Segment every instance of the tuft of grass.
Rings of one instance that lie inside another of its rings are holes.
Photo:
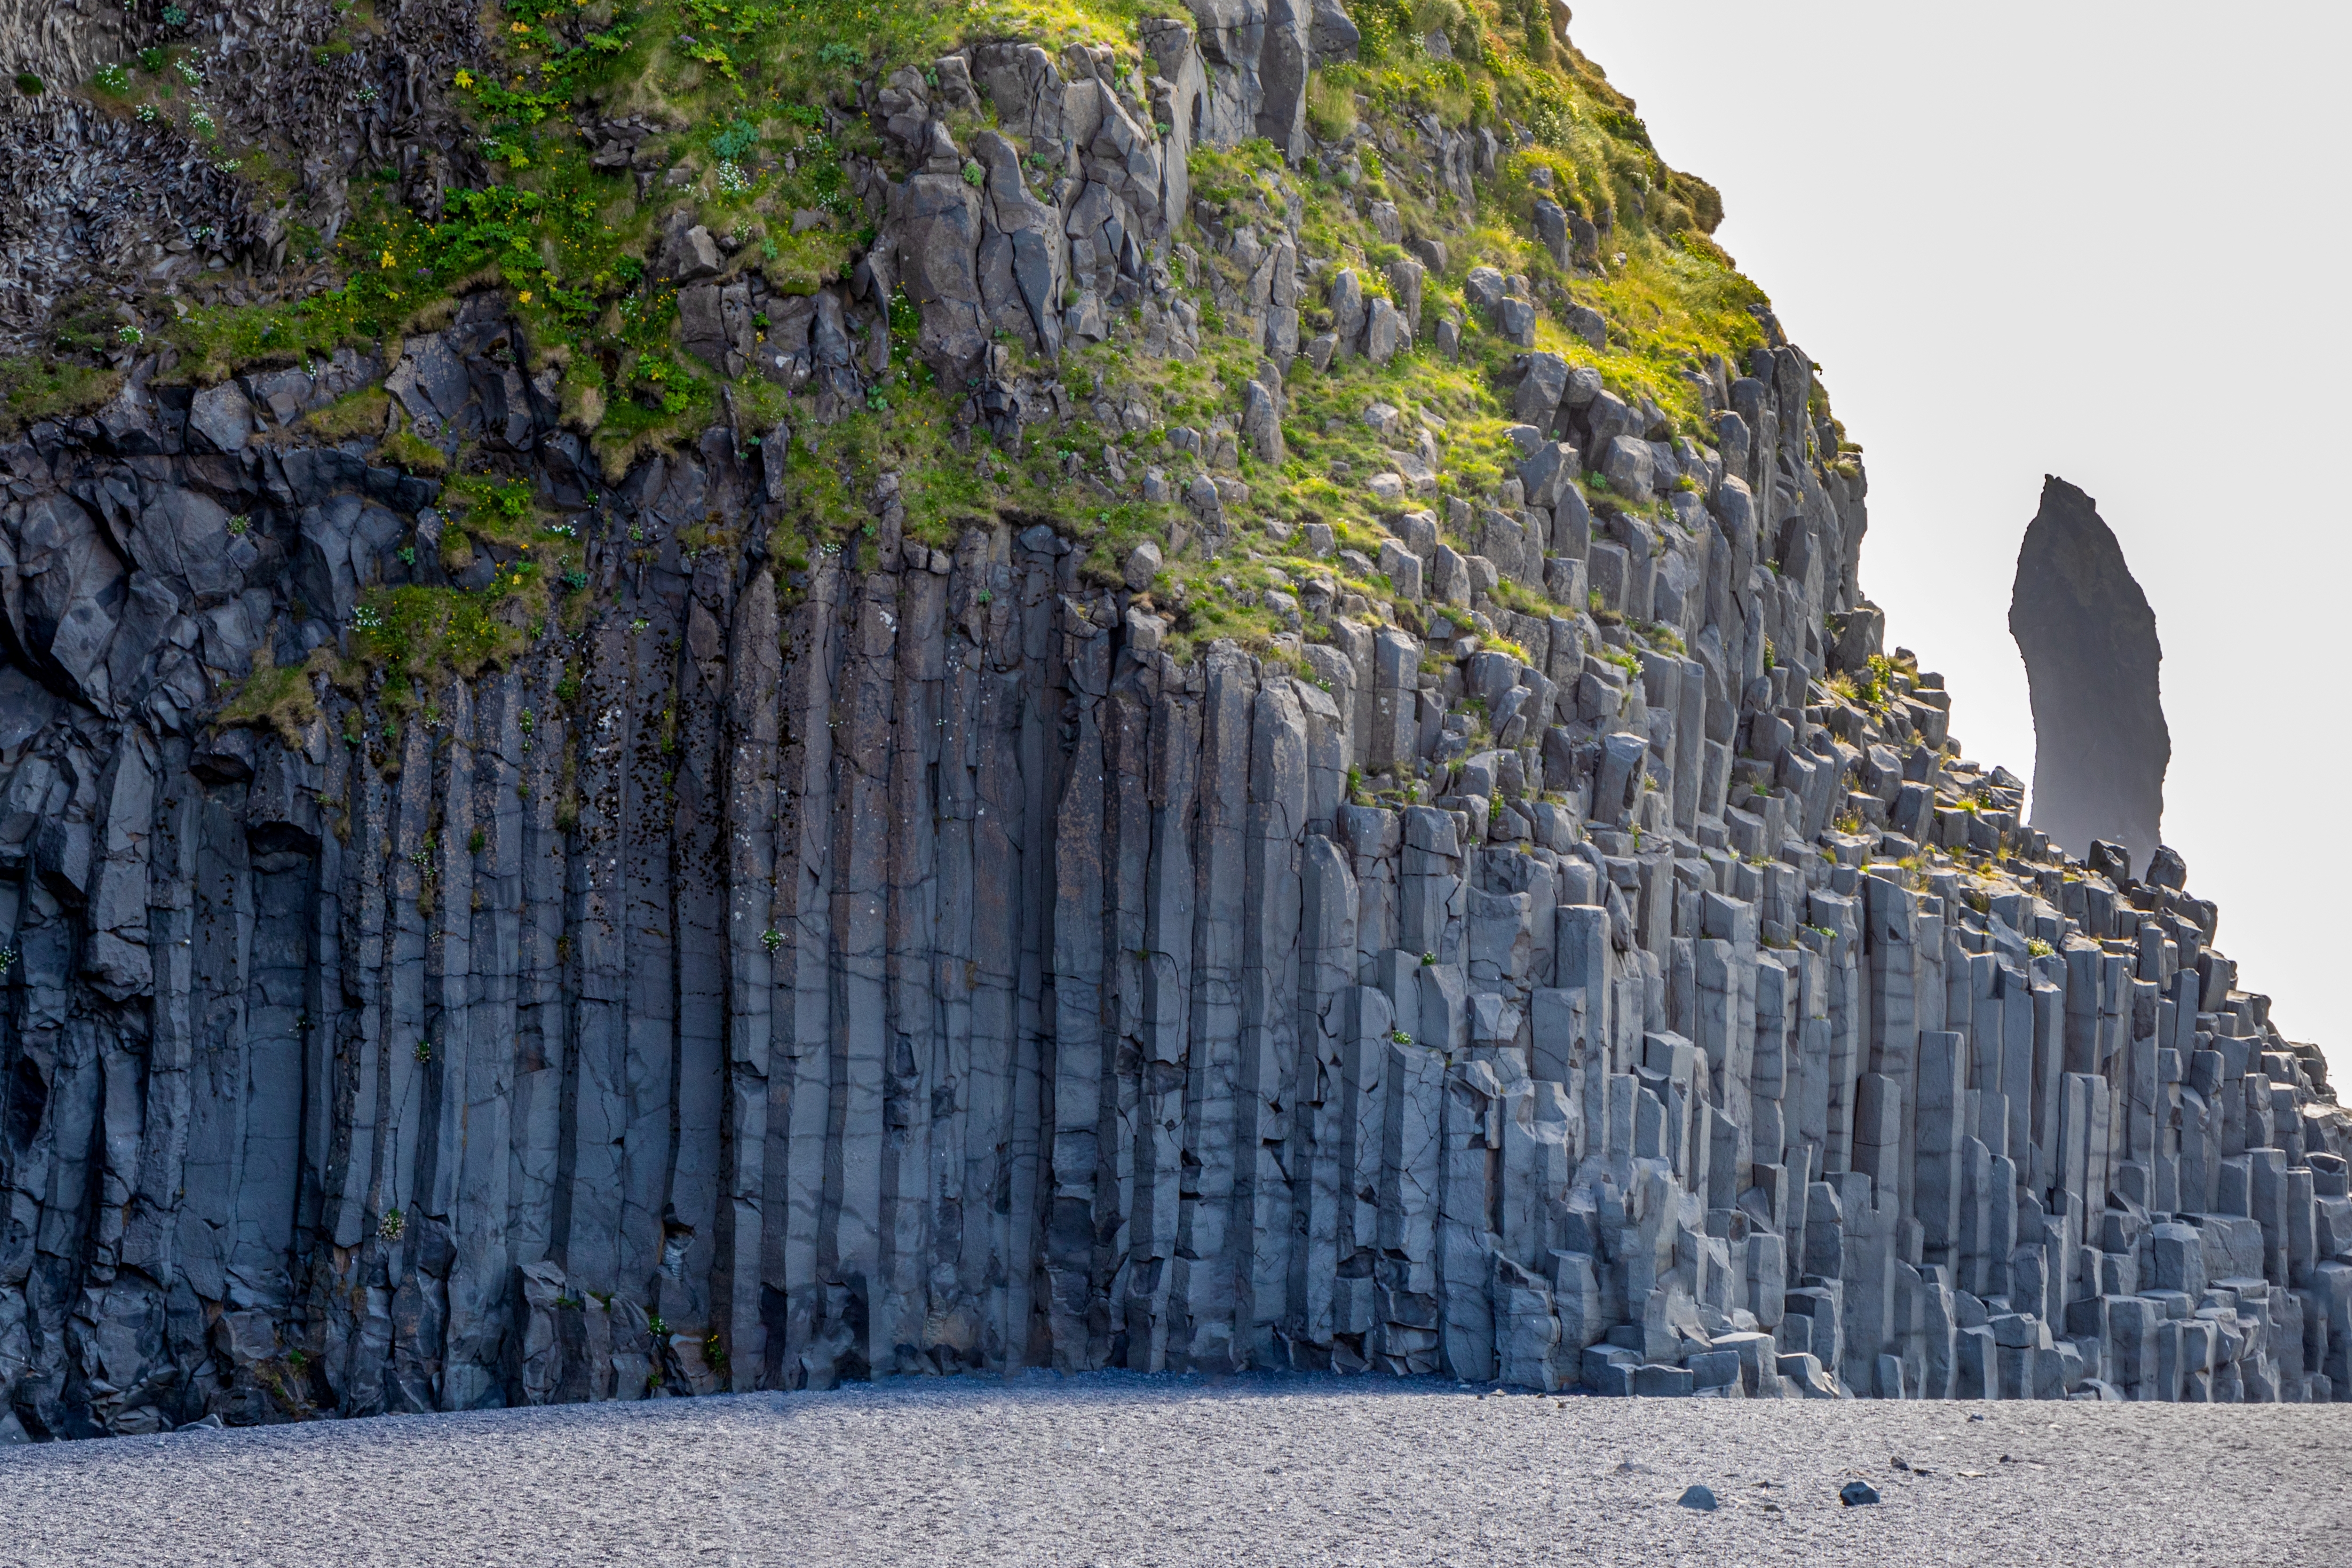
[[[446,473],[449,460],[441,450],[404,428],[385,436],[379,444],[378,450],[383,457],[409,472],[426,477],[437,478]]]
[[[384,435],[390,416],[391,396],[380,386],[368,386],[350,394],[304,417],[301,425],[319,438],[334,445],[352,439],[373,439]]]
[[[1334,142],[1345,137],[1358,124],[1354,93],[1334,80],[1328,71],[1316,71],[1309,76],[1307,113],[1309,131],[1320,141]]]
[[[48,356],[29,356],[0,361],[0,435],[11,435],[39,420],[79,415],[104,405],[121,387],[122,374],[119,372]]]
[[[329,648],[320,647],[303,664],[278,668],[267,646],[253,652],[250,674],[215,715],[215,723],[223,728],[240,726],[273,730],[290,750],[303,744],[303,732],[320,715],[312,675],[331,672],[336,659]]]

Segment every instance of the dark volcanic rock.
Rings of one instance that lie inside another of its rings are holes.
[[[2126,563],[2119,544],[2083,490],[2048,476],[2039,513],[2022,541],[2009,622],[2028,668],[2037,744],[2031,823],[2076,855],[2084,854],[2095,838],[2126,845],[2136,863],[2144,863],[2158,846],[2163,782],[2171,749],[2159,694],[2160,647],[2153,612]]]

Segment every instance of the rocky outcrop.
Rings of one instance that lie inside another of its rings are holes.
[[[2352,1205],[2316,1060],[2281,1043],[2174,874],[2147,884],[2066,866],[1984,793],[1942,744],[1932,685],[1866,710],[1809,697],[1832,667],[1861,498],[1808,447],[1802,354],[1775,350],[1722,389],[1723,453],[1656,443],[1656,473],[1693,478],[1684,529],[1597,518],[1528,467],[1468,558],[1410,517],[1400,539],[1529,656],[1465,650],[1444,616],[1417,633],[1306,587],[1330,637],[1269,661],[1222,644],[1179,666],[1136,585],[1097,587],[1050,527],[972,529],[946,552],[908,542],[895,486],[873,493],[874,551],[788,568],[754,543],[689,554],[679,535],[715,511],[761,541],[769,457],[730,428],[595,489],[487,295],[447,332],[406,344],[392,378],[444,434],[499,452],[586,541],[591,616],[402,721],[322,682],[299,731],[210,730],[199,716],[264,647],[283,666],[341,632],[355,588],[432,572],[433,489],[326,449],[202,437],[183,395],[143,392],[6,451],[8,696],[0,901],[7,954],[0,1350],[13,1433],[139,1432],[218,1412],[238,1420],[825,1384],[848,1376],[1013,1368],[1307,1366],[1621,1389],[2314,1398],[2341,1385]],[[2011,891],[1904,867],[1919,841],[1986,832],[2012,857]],[[372,367],[235,390],[260,432]],[[1611,615],[1675,628],[1691,652],[1614,661],[1623,631],[1588,614],[1588,582]],[[1769,464],[1803,480],[1774,544],[1752,498]],[[1549,620],[1487,597],[1499,571],[1549,585]],[[1626,417],[1598,395],[1550,422],[1586,442]]]
[[[855,171],[880,232],[847,279],[796,299],[764,293],[688,222],[660,240],[687,342],[724,377],[778,376],[815,422],[860,405],[888,363],[882,305],[903,282],[934,368],[964,374],[963,449],[1067,426],[1139,435],[1158,423],[1145,390],[1065,385],[1050,356],[1120,312],[1139,354],[1198,353],[1204,294],[1262,359],[1229,409],[1085,476],[1191,520],[1104,570],[1046,521],[913,518],[897,473],[860,481],[849,545],[792,543],[791,430],[719,423],[605,475],[559,417],[559,387],[495,292],[468,297],[446,329],[197,391],[141,359],[106,408],[26,430],[0,466],[0,1438],[829,1384],[858,1377],[1016,1370],[1312,1368],[1651,1394],[2321,1400],[2352,1387],[2352,1211],[2346,1131],[2316,1051],[2281,1037],[2169,851],[2138,877],[2103,845],[2079,862],[2021,820],[2018,781],[1958,756],[1941,681],[1885,642],[1857,580],[1867,485],[1777,322],[1745,362],[1692,365],[1696,429],[1536,348],[1530,280],[1473,270],[1468,328],[1512,337],[1515,468],[1445,490],[1444,419],[1376,400],[1378,564],[1318,519],[1253,519],[1239,454],[1280,462],[1286,390],[1331,363],[1401,353],[1443,244],[1423,237],[1378,296],[1335,270],[1331,330],[1299,346],[1298,211],[1246,220],[1189,196],[1187,138],[1255,136],[1277,73],[1269,13],[1203,11],[1202,31],[1149,22],[1150,104],[1097,54],[992,43],[890,78],[874,105],[907,167]],[[451,496],[307,431],[302,416],[380,378],[413,439],[513,482],[574,560],[545,614],[522,606],[409,684],[366,632],[435,637],[524,559],[520,543],[444,552]],[[1242,522],[1289,547],[1259,651],[1216,640],[1180,660],[1168,564],[1230,547]],[[1499,144],[1432,121],[1386,166],[1464,198]],[[949,119],[985,96],[998,124],[958,145]],[[264,676],[290,681],[276,705],[221,710]]]
[[[2134,864],[2145,866],[2158,846],[2170,742],[2159,690],[2160,647],[2153,612],[2128,568],[2120,546],[2087,494],[2053,475],[2021,548],[2009,625],[2028,668],[2036,736],[2032,825],[2074,853],[2088,856],[2093,842],[2105,840],[2126,847]]]
[[[236,302],[300,297],[328,284],[296,236],[330,247],[352,213],[350,181],[379,168],[394,172],[403,198],[436,219],[446,190],[480,183],[484,165],[446,96],[471,33],[475,8],[451,0],[407,0],[358,19],[315,0],[251,0],[184,7],[33,4],[0,5],[0,47],[14,75],[0,143],[0,350],[39,350],[58,310],[100,321],[110,342],[121,326],[152,330],[166,318],[168,293]],[[299,174],[284,195],[252,177],[266,156]],[[129,100],[163,95],[142,120]],[[120,71],[121,94],[105,89],[100,71]],[[118,346],[124,367],[138,355]]]
[[[1192,143],[1229,146],[1253,137],[1265,137],[1290,160],[1303,152],[1307,74],[1318,47],[1310,0],[1199,0],[1191,6],[1198,35],[1175,23],[1146,24],[1141,37],[1171,89],[1171,105]],[[1336,51],[1339,45],[1338,33],[1324,24],[1324,48]]]

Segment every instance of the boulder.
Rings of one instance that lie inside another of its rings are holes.
[[[234,382],[226,382],[195,393],[189,409],[188,428],[192,443],[200,449],[230,454],[243,449],[254,428],[253,409]]]
[[[1481,313],[1491,313],[1503,298],[1506,289],[1505,279],[1500,272],[1492,267],[1483,265],[1472,268],[1466,277],[1464,287],[1465,300],[1471,309]]]
[[[1359,57],[1360,33],[1339,0],[1313,0],[1309,37],[1310,65],[1317,69],[1331,64],[1355,61]]]
[[[1536,310],[1530,301],[1516,296],[1507,296],[1497,302],[1495,313],[1496,331],[1508,341],[1523,348],[1531,348],[1535,341]]]
[[[1601,471],[1614,493],[1637,505],[1645,505],[1654,500],[1654,457],[1648,443],[1622,435],[1612,437],[1602,455]]]
[[[1402,348],[1409,345],[1410,335],[1405,327],[1403,317],[1388,299],[1375,296],[1370,302],[1364,348],[1365,357],[1376,365],[1384,365]]]
[[[920,312],[919,351],[936,369],[961,377],[989,342],[977,267],[977,255],[982,235],[981,195],[958,175],[915,174],[891,194],[891,231],[903,288]]]
[[[1387,272],[1391,296],[1404,321],[1409,335],[1417,338],[1420,333],[1425,272],[1423,263],[1410,258],[1402,258],[1390,263]]]
[[[1258,460],[1270,464],[1279,464],[1285,459],[1286,448],[1278,416],[1272,395],[1262,382],[1254,380],[1247,384],[1244,395],[1244,407],[1240,434]]]
[[[1342,268],[1334,276],[1329,290],[1328,300],[1333,319],[1332,335],[1335,341],[1338,357],[1349,357],[1360,351],[1366,321],[1367,309],[1360,280],[1352,268]]]
[[[1542,197],[1534,203],[1533,218],[1538,237],[1557,264],[1564,268],[1570,265],[1570,245],[1566,212],[1556,202]]]
[[[1519,465],[1517,471],[1521,484],[1525,505],[1548,510],[1559,505],[1564,497],[1574,493],[1572,483],[1580,469],[1580,455],[1575,447],[1560,442],[1547,442],[1537,447]]]
[[[664,280],[685,283],[710,277],[721,270],[722,260],[715,240],[706,226],[692,223],[687,214],[675,215],[667,232],[656,261],[656,275]]]
[[[1512,411],[1517,419],[1536,427],[1539,432],[1548,434],[1567,390],[1570,368],[1558,355],[1540,352],[1525,356],[1524,373],[1513,397]]]

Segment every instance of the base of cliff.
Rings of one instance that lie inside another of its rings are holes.
[[[2137,1563],[2319,1563],[2352,1530],[2352,1478],[2328,1458],[2341,1426],[2326,1409],[2274,1405],[2197,1410],[2156,1404],[1840,1401],[1687,1402],[1517,1394],[1420,1381],[1036,1375],[1028,1378],[902,1381],[823,1393],[603,1405],[180,1434],[0,1452],[0,1560],[28,1565],[125,1560],[234,1564],[479,1563],[1320,1563],[1764,1562],[1841,1563],[2111,1561],[2118,1541]],[[1840,1489],[1859,1479],[1877,1492],[1877,1505],[1844,1506]],[[1717,1500],[1712,1512],[1680,1505],[1695,1484]]]

